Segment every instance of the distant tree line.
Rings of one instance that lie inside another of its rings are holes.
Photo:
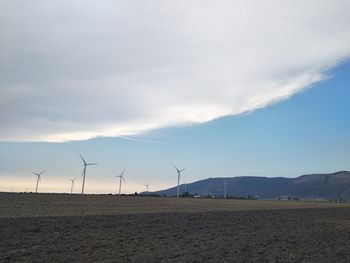
[[[191,193],[187,191],[182,194],[181,197],[188,198],[212,198],[221,199],[225,199],[223,195],[205,195],[201,196],[197,193]],[[227,195],[226,199],[231,199],[248,200],[257,200],[258,198],[258,196],[249,195],[247,196],[233,196]]]
[[[287,196],[287,197],[283,199],[284,198],[279,197],[278,199],[279,201],[282,200],[294,201],[298,201],[301,199],[298,197],[293,197]]]

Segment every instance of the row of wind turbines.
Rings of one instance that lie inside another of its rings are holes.
[[[87,167],[93,165],[98,165],[98,163],[89,163],[83,158],[81,154],[79,154],[80,157],[83,163],[84,168],[80,177],[76,177],[73,179],[68,179],[71,183],[70,193],[72,194],[73,192],[75,182],[78,178],[83,177],[82,187],[81,192],[81,194],[84,194],[85,186],[85,182]],[[180,183],[181,173],[186,169],[184,168],[180,170],[175,166],[173,166],[176,170],[178,176],[177,185],[177,198],[179,198],[180,194]],[[125,167],[120,175],[113,176],[119,178],[119,188],[118,195],[121,195],[122,183],[123,180],[125,184],[126,182],[125,177],[124,179]],[[37,176],[37,178],[35,192],[36,194],[38,191],[39,184],[41,181],[41,177],[43,173],[45,173],[46,169],[38,173],[36,172],[32,172],[33,174]],[[146,191],[147,193],[149,190],[150,183],[146,184],[145,183]]]

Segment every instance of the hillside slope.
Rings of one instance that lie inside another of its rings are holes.
[[[227,186],[227,196],[258,196],[262,199],[273,199],[282,196],[286,196],[297,197],[305,199],[324,199],[328,200],[335,199],[343,199],[350,200],[350,172],[346,171],[342,171],[330,174],[315,174],[303,175],[296,178],[289,178],[279,177],[275,178],[263,177],[242,177],[220,178],[210,178],[187,184],[187,191],[193,194],[196,193],[202,196],[210,195],[215,196],[223,196],[224,188],[224,183],[226,180]],[[156,194],[170,196],[176,195],[176,186],[165,190],[154,192]],[[180,193],[185,193],[185,185],[180,185]]]

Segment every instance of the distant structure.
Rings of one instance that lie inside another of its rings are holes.
[[[69,179],[67,180],[71,181],[71,186],[70,191],[71,195],[73,193],[73,189],[76,178],[77,179],[79,178],[77,177],[73,179]]]
[[[173,164],[173,166],[176,170],[178,176],[177,187],[177,198],[179,198],[180,194],[179,186],[180,182],[181,172],[185,170],[187,168],[182,168],[184,169],[180,170],[175,166]]]
[[[37,180],[36,185],[35,193],[39,192],[38,191],[39,182],[41,182],[41,175],[47,170],[43,170],[43,171],[39,173],[33,172],[32,173],[37,176]]]
[[[149,192],[149,187],[150,183],[146,184],[145,183],[146,191],[147,192]]]
[[[125,169],[126,168],[124,168],[121,174],[114,177],[119,177],[119,192],[118,194],[120,197],[121,193],[121,189],[122,179],[126,184],[126,182],[123,175],[124,175]]]
[[[187,192],[187,182],[185,180],[183,184],[184,184],[184,192]]]
[[[82,157],[80,153],[79,155],[81,158],[83,162],[84,168],[82,174],[83,178],[82,189],[81,194],[84,194],[85,180],[87,166],[92,165],[97,165],[97,163],[87,163],[83,157]]]
[[[224,197],[226,200],[227,196],[227,182],[228,181],[224,180]]]

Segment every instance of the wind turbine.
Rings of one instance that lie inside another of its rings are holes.
[[[185,181],[183,182],[184,186],[185,192],[187,192],[187,182]]]
[[[84,193],[85,179],[87,166],[92,165],[97,165],[97,163],[87,163],[81,155],[79,153],[79,155],[81,158],[83,162],[84,168],[82,174],[83,177],[82,190],[81,194],[85,194]]]
[[[41,171],[43,172],[38,173],[32,172],[33,174],[37,176],[37,180],[35,193],[37,193],[38,189],[39,183],[41,180],[41,176],[46,170]]]
[[[146,191],[147,193],[149,191],[149,187],[150,183],[146,184],[145,183]]]
[[[73,188],[75,180],[79,178],[77,177],[73,179],[69,179],[67,180],[71,181],[71,193],[70,191],[71,195],[73,192]]]
[[[228,181],[224,180],[224,197],[226,200],[227,196],[227,182]]]
[[[185,170],[187,168],[182,168],[184,169],[180,170],[175,166],[173,164],[173,166],[176,170],[178,175],[177,190],[177,198],[179,198],[179,188],[180,180],[181,172]]]
[[[122,179],[126,184],[126,182],[123,176],[125,171],[125,168],[124,168],[121,174],[114,177],[119,177],[119,197],[121,194],[121,187]]]

